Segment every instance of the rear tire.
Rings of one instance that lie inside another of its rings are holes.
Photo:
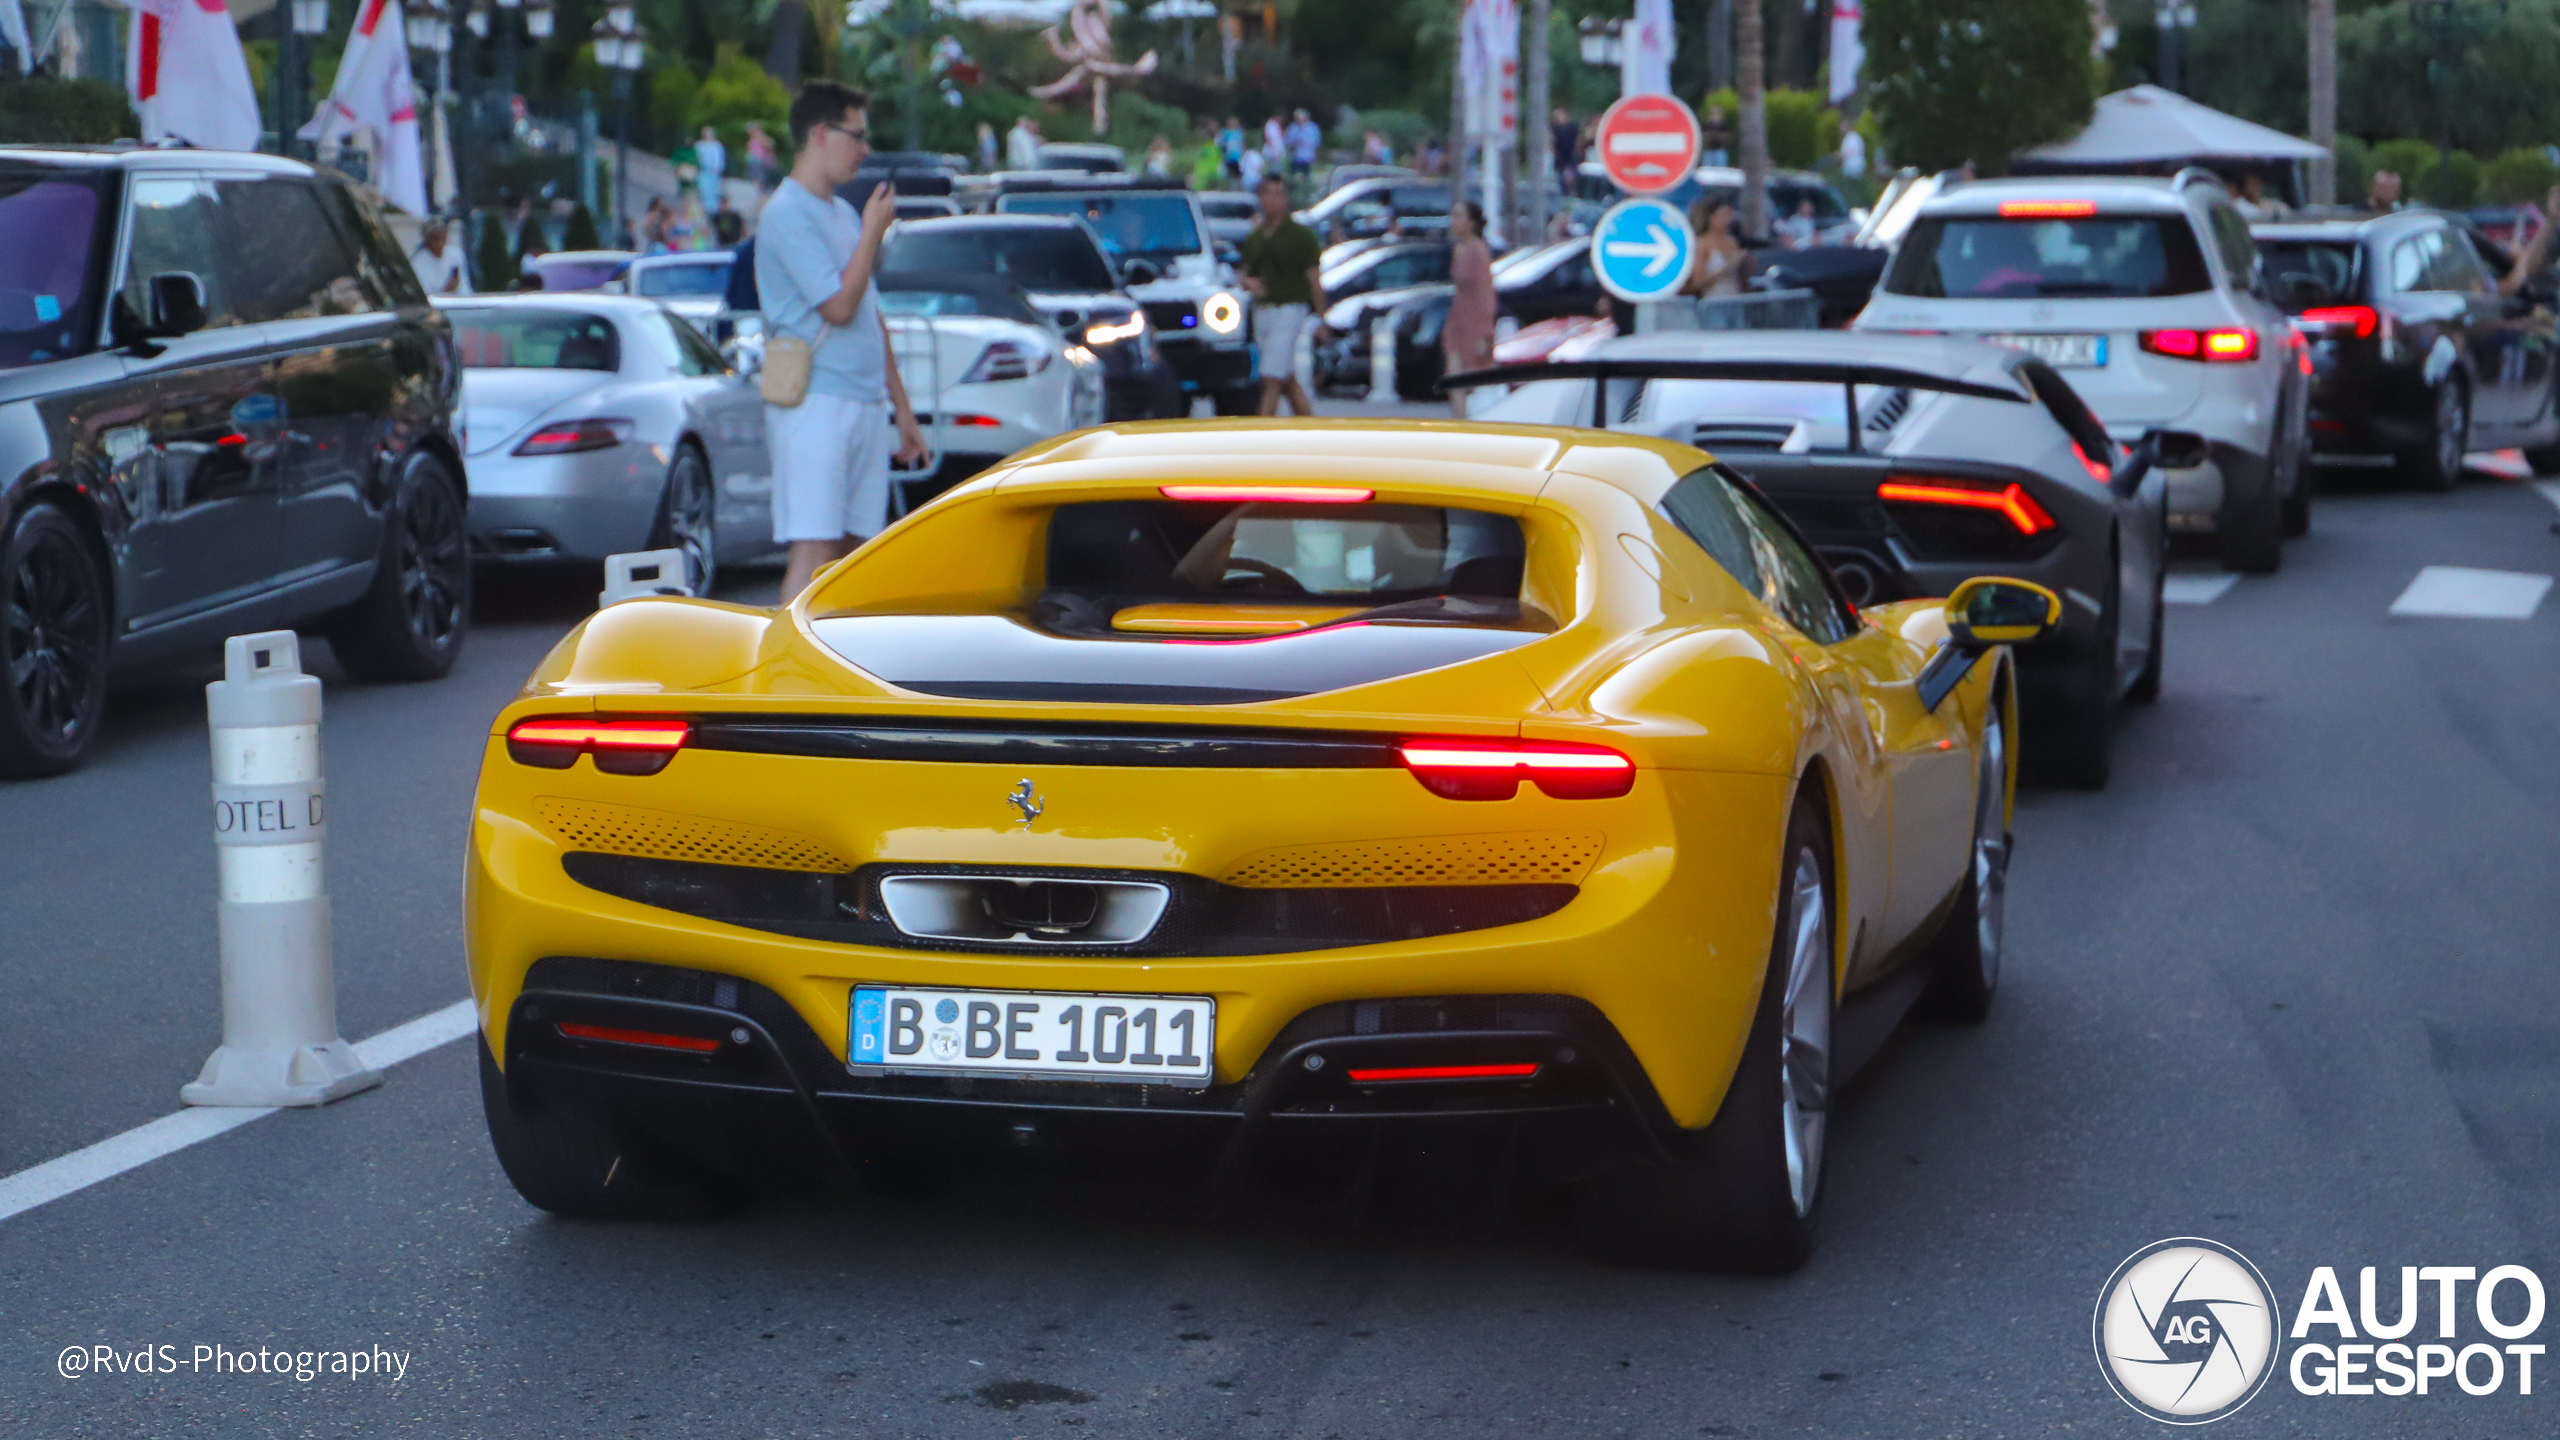
[[[717,498],[707,462],[699,450],[688,444],[680,447],[670,469],[661,505],[646,548],[655,549],[674,548],[684,552],[687,584],[694,596],[709,596],[716,581]]]
[[[2463,457],[2467,450],[2470,415],[2467,398],[2459,382],[2449,377],[2438,385],[2433,400],[2433,421],[2428,446],[2399,455],[2400,468],[2423,490],[2440,493],[2452,491],[2460,481]]]
[[[2273,574],[2281,568],[2284,500],[2279,488],[2285,479],[2270,456],[2260,491],[2238,512],[2227,504],[2219,518],[2219,541],[2222,563],[2227,570],[2251,574]]]
[[[39,502],[27,507],[0,543],[0,777],[29,778],[61,774],[78,767],[91,748],[102,721],[111,630],[106,579],[86,532],[56,504]]]
[[[1940,1018],[1964,1024],[1978,1023],[1988,1016],[1998,982],[2004,939],[2005,881],[2011,844],[2008,822],[2007,704],[1996,697],[1977,753],[1976,816],[1965,878],[1955,905],[1932,944],[1929,961],[1934,971],[1927,1000],[1930,1011]]]
[[[1835,976],[1830,830],[1817,789],[1801,790],[1785,834],[1779,903],[1767,974],[1742,1058],[1716,1117],[1705,1129],[1673,1137],[1673,1158],[1643,1162],[1601,1180],[1584,1196],[1581,1219],[1586,1236],[1610,1251],[1640,1263],[1766,1274],[1792,1273],[1809,1259],[1817,1237],[1826,1163]]]
[[[385,535],[374,581],[365,596],[334,619],[327,632],[340,667],[361,681],[395,682],[437,679],[449,672],[461,651],[470,611],[471,571],[465,538],[463,496],[439,459],[421,451],[406,461],[385,521]]]
[[[579,1219],[685,1221],[707,1219],[735,1211],[743,1198],[737,1189],[635,1148],[600,1119],[574,1113],[536,1110],[519,1105],[482,1036],[478,1044],[484,1113],[495,1153],[511,1184],[528,1203],[557,1215]]]
[[[2286,539],[2301,538],[2309,533],[2317,470],[2312,463],[2307,437],[2297,437],[2294,456],[2290,466],[2290,486],[2282,503],[2281,516],[2282,534]]]

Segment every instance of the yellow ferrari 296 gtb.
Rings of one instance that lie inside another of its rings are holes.
[[[779,610],[667,597],[614,604],[564,638],[493,725],[478,789],[467,919],[488,1119],[501,1163],[528,1201],[567,1215],[677,1215],[713,1207],[772,1164],[856,1165],[901,1135],[1116,1127],[1224,1145],[1223,1176],[1271,1145],[1433,1126],[1507,1127],[1573,1156],[1590,1223],[1623,1245],[1673,1261],[1787,1269],[1808,1255],[1822,1197],[1827,1099],[1915,999],[1979,1018],[1997,982],[2015,725],[2009,645],[2044,634],[2060,607],[2041,587],[1983,578],[1937,600],[1855,610],[1782,517],[1702,451],[1642,436],[1456,422],[1279,422],[1108,426],[1029,449],[888,530]]]

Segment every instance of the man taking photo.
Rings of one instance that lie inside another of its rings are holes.
[[[1257,188],[1261,214],[1239,246],[1246,290],[1255,297],[1254,336],[1261,366],[1260,415],[1277,415],[1284,393],[1296,415],[1313,416],[1312,402],[1296,374],[1295,345],[1311,314],[1323,307],[1319,268],[1322,245],[1313,230],[1291,218],[1289,187],[1284,176],[1266,174]]]
[[[809,346],[807,389],[796,404],[766,404],[775,541],[789,547],[780,603],[789,604],[821,568],[850,553],[886,525],[891,458],[914,464],[928,452],[898,371],[873,276],[878,250],[895,215],[895,193],[890,185],[875,186],[860,213],[837,195],[868,155],[867,96],[830,80],[805,84],[788,112],[796,154],[793,168],[761,210],[754,250],[755,279],[770,348],[787,338]]]

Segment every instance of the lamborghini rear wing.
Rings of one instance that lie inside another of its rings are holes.
[[[1925,371],[1871,363],[1776,360],[1687,360],[1626,357],[1589,359],[1494,367],[1449,375],[1440,382],[1442,390],[1460,390],[1489,385],[1525,384],[1549,380],[1594,380],[1592,428],[1607,429],[1609,381],[1669,379],[1833,383],[1843,385],[1848,415],[1848,453],[1861,454],[1856,389],[1860,385],[1919,390],[2030,404],[2034,399],[2023,387],[1952,378]]]

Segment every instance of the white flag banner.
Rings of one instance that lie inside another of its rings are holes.
[[[227,0],[137,0],[127,38],[126,75],[144,140],[175,137],[201,149],[256,151],[262,130],[255,93]]]
[[[1510,144],[1516,136],[1518,126],[1519,12],[1516,0],[1469,0],[1461,22],[1461,77],[1467,91],[1467,131],[1496,145]]]
[[[308,142],[328,145],[360,132],[371,134],[376,166],[373,183],[387,201],[414,215],[430,213],[414,86],[405,37],[405,23],[399,0],[365,0],[345,48],[330,94],[311,122],[297,133]]]
[[[1633,13],[1622,32],[1622,95],[1671,94],[1670,70],[1676,47],[1676,34],[1670,0],[1636,0]]]
[[[1862,14],[1860,0],[1834,0],[1830,41],[1829,100],[1836,105],[1858,90],[1863,63]]]

